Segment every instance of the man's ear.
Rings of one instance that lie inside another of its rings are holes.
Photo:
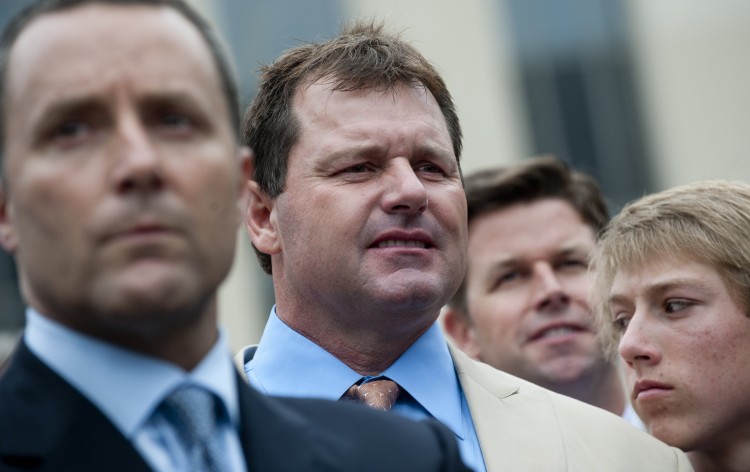
[[[455,308],[449,307],[445,309],[443,316],[443,328],[455,345],[470,357],[474,359],[481,360],[481,351],[476,338],[476,331],[467,314]]]
[[[8,196],[5,188],[2,182],[0,182],[0,245],[8,252],[13,254],[16,251],[18,243],[18,239],[12,222],[11,213]]]
[[[247,200],[248,204],[245,213],[245,224],[251,240],[256,249],[263,253],[271,255],[279,253],[281,248],[276,223],[274,216],[274,200],[261,190],[257,182],[250,179],[247,183],[247,189],[248,195]]]
[[[248,183],[252,178],[254,170],[254,156],[252,150],[246,146],[241,146],[238,151],[238,154],[240,170],[238,198],[238,207],[240,211],[240,215],[244,215],[248,205],[250,190],[249,192]]]

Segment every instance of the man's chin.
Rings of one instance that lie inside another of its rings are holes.
[[[444,283],[440,278],[417,271],[399,271],[398,273],[376,278],[369,288],[369,292],[372,298],[380,305],[396,308],[401,307],[405,309],[432,309],[439,310],[447,300],[446,295],[450,295]]]
[[[111,317],[125,320],[152,317],[156,319],[168,316],[172,313],[188,311],[197,304],[200,297],[201,291],[198,282],[182,275],[172,274],[162,277],[155,277],[151,276],[145,276],[141,278],[133,277],[117,280],[110,284],[104,284],[99,290],[95,290],[92,302],[96,310]]]

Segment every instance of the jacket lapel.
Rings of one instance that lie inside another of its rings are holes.
[[[151,470],[130,443],[100,411],[70,385],[45,365],[21,342],[6,372],[0,380],[0,464],[12,465],[20,470],[98,470],[121,471],[146,471]]]
[[[287,406],[283,399],[268,397],[259,393],[238,377],[239,400],[241,421],[240,428],[240,439],[249,471],[305,470],[307,471],[320,470],[316,465],[316,454],[320,453],[315,448],[314,425],[306,418]]]
[[[487,471],[507,470],[542,471],[567,470],[567,465],[564,449],[557,426],[556,414],[544,391],[540,388],[526,390],[528,383],[471,359],[463,353],[451,347],[451,353],[461,386],[465,395],[480,444]]]

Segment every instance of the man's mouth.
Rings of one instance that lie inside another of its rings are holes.
[[[583,327],[571,324],[551,326],[540,330],[533,334],[529,339],[530,342],[546,339],[564,336],[574,333],[584,332],[587,331]]]
[[[395,240],[392,239],[379,242],[375,247],[378,248],[404,247],[407,248],[420,248],[422,249],[427,248],[427,244],[425,242],[413,240]]]
[[[633,389],[632,398],[635,400],[641,400],[641,401],[660,398],[674,389],[672,386],[659,382],[647,380],[641,380],[636,382]]]

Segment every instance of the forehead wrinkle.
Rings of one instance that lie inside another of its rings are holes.
[[[382,90],[375,88],[364,88],[352,90],[336,90],[334,84],[321,78],[320,80],[300,86],[295,92],[293,100],[293,106],[296,111],[307,101],[314,102],[322,99],[322,107],[308,106],[307,110],[312,119],[335,124],[339,127],[347,127],[348,123],[342,121],[340,113],[329,113],[331,106],[347,109],[355,107],[354,102],[368,102],[373,102],[378,107],[381,98],[390,99],[392,104],[396,105],[405,100],[419,104],[419,108],[410,107],[399,112],[405,111],[410,118],[416,111],[423,118],[429,118],[429,122],[423,119],[411,118],[405,122],[414,121],[420,123],[445,135],[448,141],[449,149],[453,149],[445,120],[435,99],[422,87],[413,87],[405,83],[399,83],[388,89]],[[436,127],[434,122],[436,117],[439,122]],[[411,92],[418,92],[416,98]],[[400,115],[393,119],[401,119]],[[336,103],[330,104],[335,99]]]
[[[27,110],[22,119],[38,123],[56,100],[71,101],[87,95],[103,102],[112,101],[119,91],[135,87],[133,94],[175,95],[176,100],[188,100],[212,114],[229,115],[226,101],[221,86],[221,80],[210,51],[195,27],[172,9],[152,6],[86,5],[73,9],[42,16],[31,23],[21,34],[11,50],[6,97],[6,111],[22,106]],[[111,35],[101,22],[120,25],[124,16],[144,20],[147,33],[141,39],[136,35]],[[77,20],[91,19],[96,14],[96,27],[78,31],[70,25]],[[164,61],[164,51],[180,57],[178,61]],[[206,88],[215,89],[215,94],[206,92]],[[143,68],[138,65],[152,65]]]
[[[74,87],[83,80],[99,83],[126,77],[142,78],[144,71],[138,70],[138,65],[148,61],[165,64],[152,79],[157,83],[167,75],[188,77],[198,73],[214,80],[218,86],[220,82],[210,51],[195,27],[178,13],[167,7],[146,5],[97,5],[91,4],[45,15],[36,19],[21,33],[10,52],[9,69],[11,86],[14,78],[27,82],[29,77],[35,78],[44,86],[59,84],[63,87]],[[112,35],[104,24],[113,23],[112,27],[121,26],[122,16],[140,18],[149,24],[148,34],[141,38],[131,35]],[[99,26],[81,30],[71,29],[71,23],[94,15]],[[61,56],[68,60],[63,68],[58,67],[53,76],[39,68]],[[164,61],[164,52],[183,54],[187,61]],[[112,10],[121,10],[122,15],[112,15]],[[174,33],[180,33],[177,41]],[[93,55],[97,60],[90,60]]]

